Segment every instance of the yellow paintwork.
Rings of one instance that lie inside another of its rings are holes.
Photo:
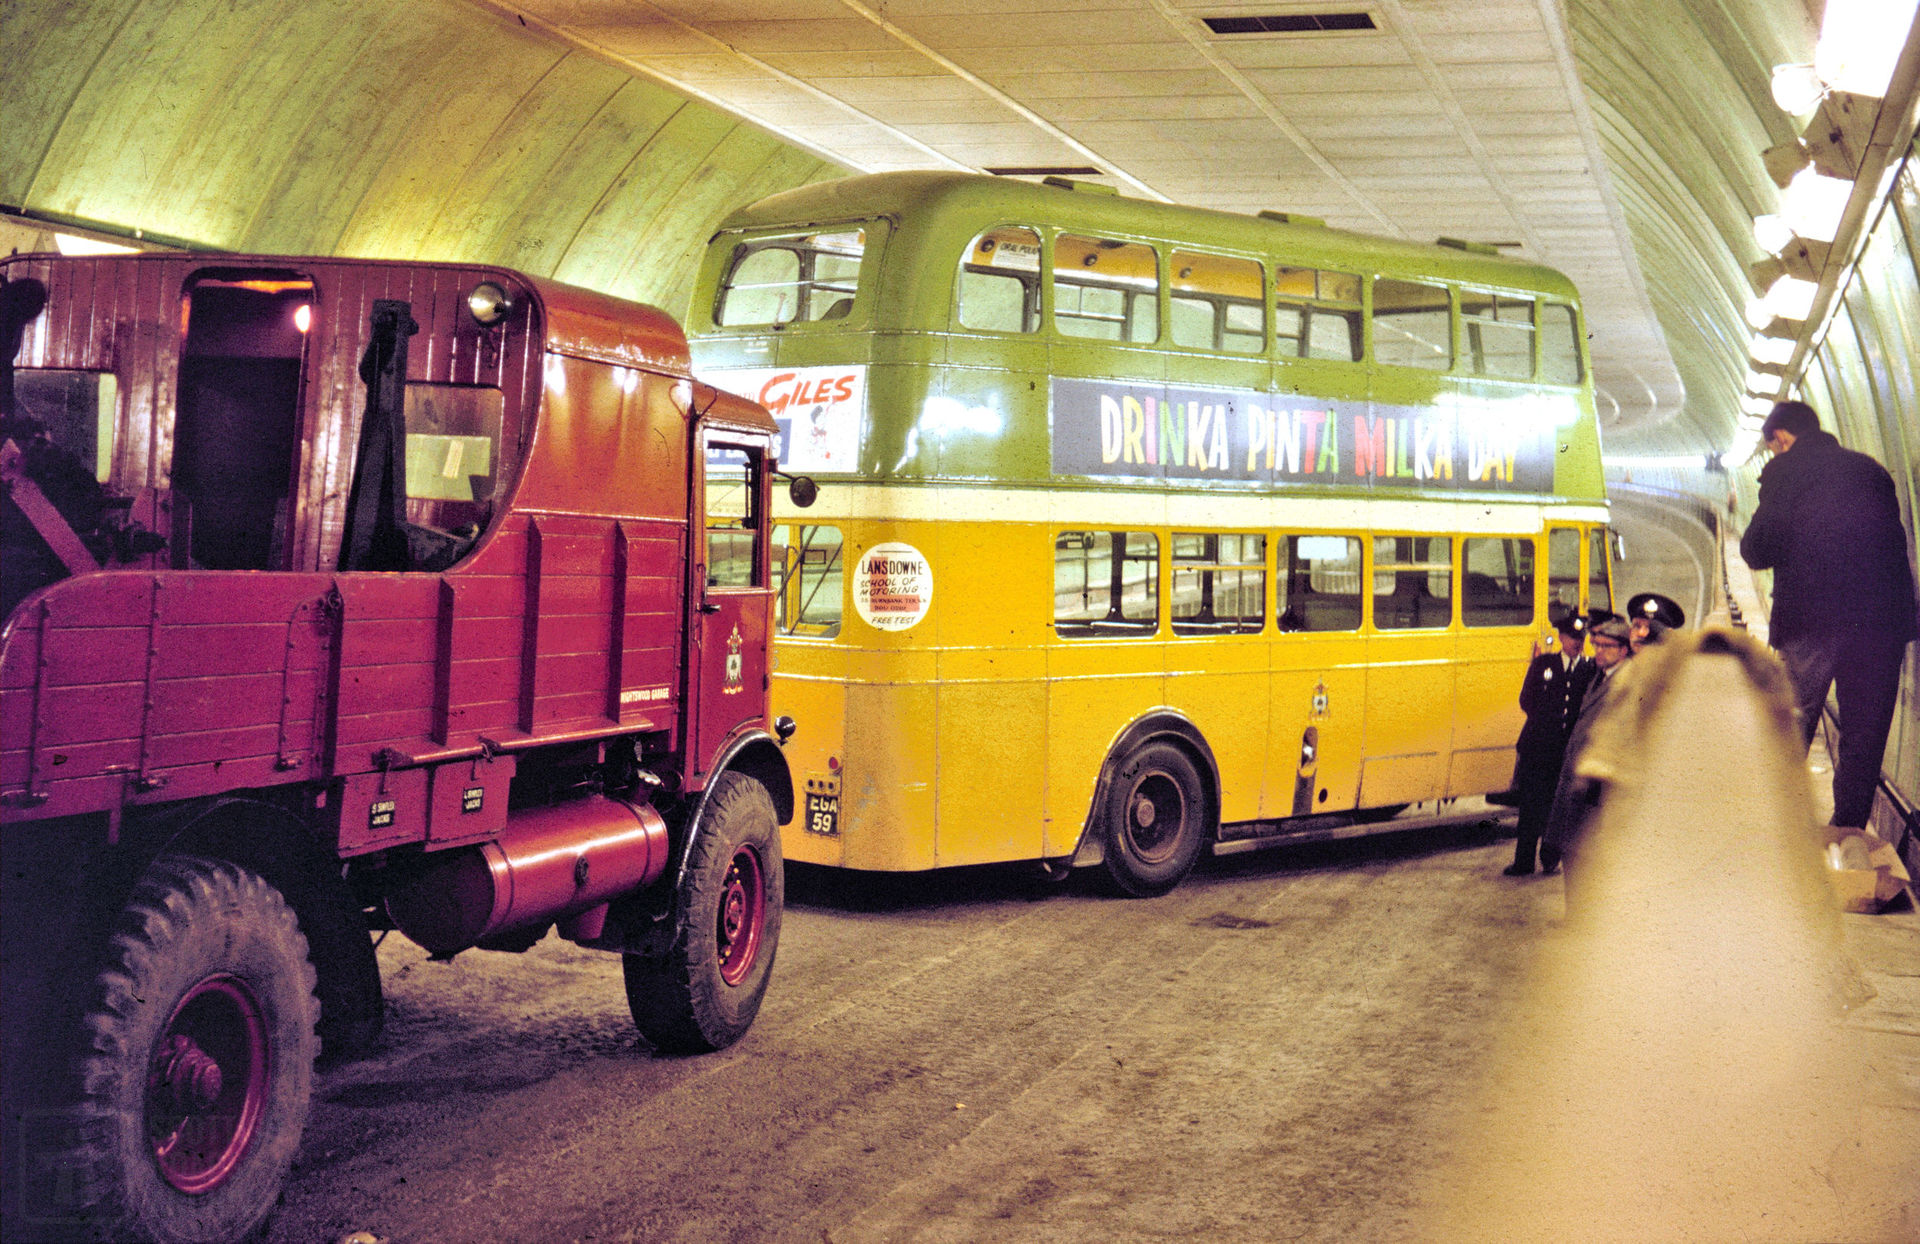
[[[802,816],[784,841],[790,859],[859,869],[908,870],[1072,855],[1080,843],[1099,773],[1119,733],[1149,711],[1172,709],[1190,720],[1214,753],[1224,823],[1296,816],[1303,732],[1317,729],[1317,754],[1303,800],[1318,814],[1503,790],[1511,773],[1521,677],[1546,624],[1546,536],[1537,532],[1535,624],[1464,629],[1456,597],[1451,626],[1415,631],[1281,634],[1270,620],[1259,635],[1175,636],[1167,623],[1171,532],[1194,527],[1156,524],[1144,516],[1126,527],[1160,533],[1161,619],[1159,633],[1131,638],[1059,639],[1051,626],[1054,538],[1059,532],[1117,523],[874,520],[848,516],[807,516],[841,527],[848,580],[864,551],[884,542],[910,543],[928,559],[934,587],[926,617],[908,630],[882,632],[861,621],[848,590],[839,636],[777,642],[772,705],[802,723],[787,752],[799,786],[838,780],[838,835],[809,832]],[[1269,594],[1277,540],[1266,541]]]

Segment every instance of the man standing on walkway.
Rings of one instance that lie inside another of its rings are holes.
[[[1506,876],[1527,876],[1536,870],[1536,849],[1547,822],[1570,735],[1588,687],[1598,668],[1583,656],[1588,622],[1577,610],[1570,609],[1557,620],[1557,649],[1535,656],[1523,680],[1518,703],[1527,718],[1516,743],[1516,765],[1511,786],[1519,814],[1514,862],[1503,871]]]
[[[1786,663],[1803,737],[1809,744],[1831,687],[1837,690],[1840,736],[1834,768],[1832,825],[1863,828],[1870,814],[1896,700],[1906,646],[1920,631],[1908,542],[1892,477],[1873,457],[1843,448],[1804,401],[1777,402],[1761,429],[1772,458],[1760,473],[1759,503],[1739,548],[1750,568],[1774,570],[1769,641]]]

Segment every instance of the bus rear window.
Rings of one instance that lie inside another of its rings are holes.
[[[718,294],[714,315],[715,324],[725,327],[770,325],[837,320],[849,315],[858,289],[858,276],[867,241],[865,229],[782,237],[742,243],[736,247]]]

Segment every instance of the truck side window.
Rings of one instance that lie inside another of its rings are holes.
[[[754,447],[710,441],[705,455],[706,487],[707,587],[712,588],[742,588],[762,586],[758,559],[760,478],[764,451]]]

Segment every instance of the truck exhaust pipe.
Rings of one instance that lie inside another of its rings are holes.
[[[415,875],[388,894],[385,907],[395,927],[434,956],[449,956],[493,935],[580,915],[623,893],[652,883],[664,872],[670,854],[666,821],[652,808],[602,796],[514,812],[496,841],[427,855]]]

